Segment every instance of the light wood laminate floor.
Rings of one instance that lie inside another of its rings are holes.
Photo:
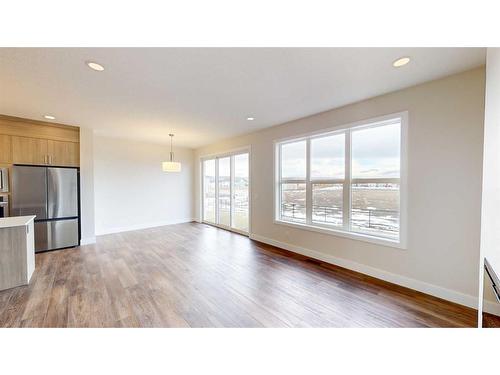
[[[251,240],[243,236],[202,224],[188,223],[98,237],[97,244],[36,255],[36,270],[30,285],[0,292],[0,327],[459,327],[476,326],[476,314],[474,310],[340,268],[322,263]]]

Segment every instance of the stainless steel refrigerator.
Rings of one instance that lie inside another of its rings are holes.
[[[79,172],[77,168],[32,166],[14,165],[12,175],[12,203],[11,212],[13,216],[36,215],[34,224],[35,230],[35,252],[78,246],[80,241],[79,208]]]

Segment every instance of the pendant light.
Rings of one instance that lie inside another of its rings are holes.
[[[174,160],[174,155],[172,147],[172,143],[174,135],[175,134],[169,134],[171,143],[170,152],[170,160],[165,162],[162,162],[162,170],[165,172],[180,172],[181,170],[181,163],[172,161]]]

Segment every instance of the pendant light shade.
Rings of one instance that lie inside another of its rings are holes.
[[[164,172],[180,172],[181,170],[181,163],[177,162],[172,162],[166,161],[168,162],[162,162],[162,168]]]
[[[168,161],[162,162],[162,170],[165,172],[180,172],[181,170],[181,163],[179,162],[174,162],[174,155],[172,147],[172,142],[174,134],[169,134],[171,141],[170,156],[170,160]]]

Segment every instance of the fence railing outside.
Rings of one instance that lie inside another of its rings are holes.
[[[224,211],[230,211],[231,206],[231,202],[230,197],[219,197],[219,210]],[[239,210],[248,210],[248,199],[239,200],[235,199],[234,202],[234,208],[236,211]]]
[[[351,208],[351,224],[354,226],[392,232],[399,232],[399,212],[395,210],[377,209]],[[313,221],[318,222],[341,224],[343,219],[343,211],[341,206],[328,206],[312,205],[312,211]],[[281,215],[286,218],[298,220],[305,219],[306,213],[306,209],[305,205],[293,203],[282,203],[282,208]]]

